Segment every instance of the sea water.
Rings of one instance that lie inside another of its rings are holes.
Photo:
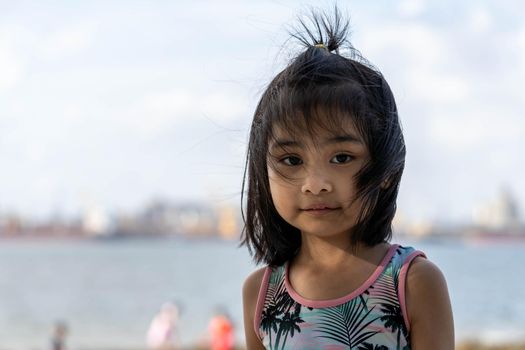
[[[176,301],[181,309],[180,323],[178,331],[182,344],[195,344],[205,339],[209,320],[217,306],[227,310],[235,324],[239,343],[243,338],[241,288],[245,277],[255,268],[245,248],[238,248],[237,243],[211,240],[155,239],[132,239],[128,240],[37,241],[15,240],[0,240],[0,349],[48,349],[54,322],[64,320],[69,327],[68,346],[75,349],[145,348],[145,337],[150,321],[166,301]],[[446,276],[452,301],[457,335],[458,339],[481,337],[485,340],[497,341],[525,337],[525,280],[522,276],[525,265],[524,243],[471,245],[458,240],[432,242],[401,242],[424,251],[430,259],[438,265]]]

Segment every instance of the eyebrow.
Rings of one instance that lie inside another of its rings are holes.
[[[322,142],[322,144],[331,144],[344,143],[348,142],[363,145],[363,142],[358,138],[352,135],[346,134],[348,135],[341,135],[332,137],[327,139]],[[299,148],[305,147],[303,143],[295,140],[283,139],[276,139],[272,144],[270,148],[274,148],[278,147],[282,148],[289,147],[301,147]]]

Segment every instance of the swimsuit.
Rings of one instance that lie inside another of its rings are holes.
[[[287,275],[288,263],[278,267],[266,267],[258,298],[254,324],[256,332],[266,349],[282,350],[287,349],[328,349],[333,350],[346,349],[367,350],[410,349],[410,326],[405,305],[405,281],[408,268],[412,260],[418,256],[426,256],[413,248],[392,245],[383,259],[372,275],[357,289],[348,295],[333,300],[308,300],[297,294],[290,285]]]

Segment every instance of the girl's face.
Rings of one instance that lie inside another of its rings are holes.
[[[353,125],[349,122],[336,134],[319,128],[314,137],[305,132],[302,136],[277,127],[274,131],[274,137],[269,143],[268,169],[270,188],[274,205],[282,218],[305,234],[327,237],[337,235],[346,235],[356,222],[361,206],[359,200],[354,200],[356,192],[354,177],[365,164],[368,159],[368,151],[364,142]]]

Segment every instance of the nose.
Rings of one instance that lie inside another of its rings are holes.
[[[332,183],[326,175],[319,171],[309,171],[304,180],[301,189],[302,193],[307,194],[319,195],[324,192],[331,192],[333,188]]]

